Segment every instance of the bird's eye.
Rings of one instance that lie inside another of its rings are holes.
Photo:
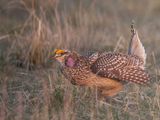
[[[60,54],[61,56],[67,54],[67,52],[62,53]]]
[[[65,54],[66,53],[62,53],[60,54],[61,56]]]
[[[54,56],[59,57],[60,57],[66,54],[68,52],[63,52],[65,53],[58,53]]]

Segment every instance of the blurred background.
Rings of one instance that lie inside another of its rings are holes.
[[[104,0],[0,0],[0,120],[108,120],[159,120],[160,118],[160,50],[159,46],[160,42],[160,0]],[[96,95],[95,91],[89,88],[76,86],[72,85],[60,72],[58,63],[50,58],[50,56],[55,48],[61,48],[78,51],[78,52],[86,56],[89,52],[98,51],[114,51],[126,53],[131,36],[130,27],[133,20],[134,22],[140,38],[145,47],[147,54],[147,63],[146,67],[152,78],[151,83],[147,86],[140,86],[136,84],[128,84],[118,95],[113,98],[116,102],[104,103],[96,100]]]

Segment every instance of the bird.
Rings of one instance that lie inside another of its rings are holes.
[[[86,86],[94,88],[97,88],[97,90],[99,98],[103,98],[112,97],[118,94],[123,88],[124,82],[131,82],[136,83],[142,85],[147,84],[150,79],[150,77],[146,70],[145,71],[146,55],[145,50],[138,36],[138,32],[132,27],[132,36],[130,44],[128,51],[128,54],[112,52],[96,52],[89,56],[84,56],[80,54],[75,51],[72,51],[64,49],[55,49],[54,52],[54,58],[59,62],[61,66],[61,70],[63,74],[73,85]]]

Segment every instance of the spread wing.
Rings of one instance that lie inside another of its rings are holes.
[[[144,70],[144,68],[142,68],[143,64],[143,62],[139,57],[130,55],[126,55],[118,53],[106,53],[98,58],[91,66],[91,71],[96,74],[100,76],[109,78],[121,80],[125,81],[129,81],[139,83],[141,83],[141,80],[144,84],[144,81],[148,81],[149,77],[147,73]],[[145,75],[143,76],[139,77],[141,76],[139,75]],[[140,80],[135,80],[135,79],[139,79]]]

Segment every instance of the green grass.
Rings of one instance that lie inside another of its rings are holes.
[[[18,2],[11,2],[8,0],[2,0],[0,3],[0,20],[1,24],[0,29],[0,119],[13,120],[66,120],[147,120],[159,120],[160,116],[160,63],[159,33],[160,29],[159,15],[160,9],[160,2],[157,0],[152,1],[148,0],[122,1],[96,0],[63,0],[59,1],[46,0],[45,2],[41,0],[21,0]],[[107,103],[97,102],[95,90],[86,87],[74,86],[61,74],[58,63],[49,57],[54,48],[63,48],[77,51],[85,55],[93,51],[114,51],[114,50],[126,53],[130,37],[130,25],[133,19],[135,21],[136,27],[138,30],[140,38],[144,44],[148,56],[146,67],[151,76],[151,83],[147,86],[142,86],[134,84],[127,84],[124,88],[118,95],[114,97],[112,102]]]

